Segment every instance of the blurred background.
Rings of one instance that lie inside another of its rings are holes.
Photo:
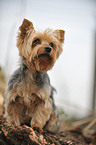
[[[95,86],[95,64],[96,34],[96,1],[94,0],[54,0],[0,0],[0,66],[5,76],[7,82],[10,76],[15,69],[19,67],[19,59],[18,50],[16,46],[16,39],[19,26],[21,25],[24,18],[25,18],[33,22],[34,27],[39,30],[43,30],[47,28],[57,29],[61,29],[65,30],[65,42],[63,48],[63,52],[57,61],[52,70],[48,72],[49,76],[50,76],[51,84],[56,88],[57,92],[54,97],[56,104],[64,109],[64,112],[70,116],[75,116],[81,118],[87,116],[91,113],[96,111]]]

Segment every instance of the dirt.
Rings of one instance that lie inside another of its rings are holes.
[[[82,130],[79,128],[75,128],[68,131],[65,131],[57,134],[53,134],[46,131],[40,130],[37,128],[32,129],[32,128],[25,125],[17,127],[15,126],[9,126],[5,119],[2,117],[0,117],[0,145],[51,145],[49,144],[54,145],[96,145],[96,130],[92,136],[87,137],[82,134]]]

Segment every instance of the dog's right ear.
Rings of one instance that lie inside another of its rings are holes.
[[[57,37],[61,43],[64,43],[64,39],[65,31],[63,30],[55,30],[55,32],[57,35]]]
[[[22,39],[23,41],[25,37],[28,33],[28,30],[33,29],[34,29],[32,22],[26,19],[24,19],[22,24],[19,28],[20,31],[18,37]]]

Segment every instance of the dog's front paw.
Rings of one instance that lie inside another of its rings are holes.
[[[32,119],[31,121],[31,125],[32,129],[38,131],[38,132],[42,132],[43,131],[42,127],[38,124]]]
[[[36,130],[38,132],[43,132],[43,129],[39,126],[34,124],[34,125],[31,126],[33,130]]]

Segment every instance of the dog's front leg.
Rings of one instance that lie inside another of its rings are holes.
[[[52,111],[52,102],[51,98],[47,98],[45,102],[46,103],[39,104],[35,112],[34,113],[34,114],[31,120],[31,125],[32,129],[34,127],[39,127],[41,130],[49,119]]]
[[[22,113],[24,109],[23,104],[22,97],[21,97],[17,95],[17,96],[13,93],[14,94],[10,93],[9,93],[7,97],[8,97],[8,99],[5,103],[5,112],[4,116],[8,122],[9,124],[19,126],[20,125],[22,120],[19,120],[22,118],[22,114],[24,113]]]
[[[7,120],[10,125],[14,125],[19,126],[20,124],[20,116],[18,115],[18,111],[20,111],[18,108],[18,106],[16,106],[15,102],[10,102],[7,106],[7,110],[5,116]]]

